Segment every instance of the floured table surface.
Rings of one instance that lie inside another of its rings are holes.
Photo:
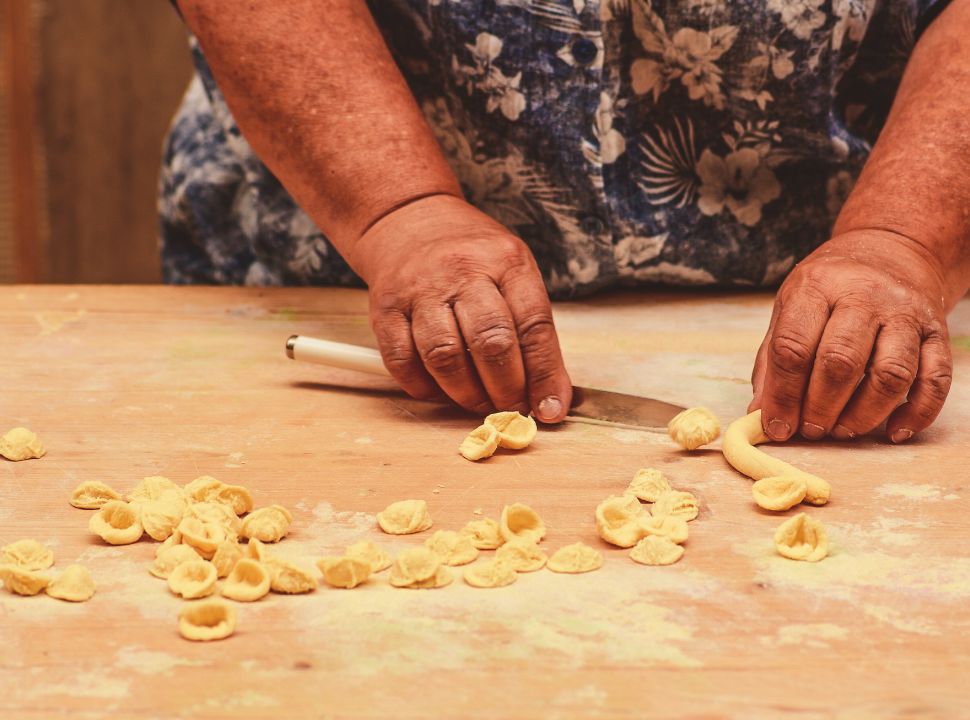
[[[369,343],[365,293],[345,290],[201,288],[9,287],[0,289],[0,428],[24,425],[38,432],[49,449],[43,460],[0,464],[0,544],[31,536],[53,547],[59,568],[78,561],[89,566],[100,589],[91,601],[78,605],[0,593],[0,718],[293,717],[743,717],[966,717],[970,660],[970,432],[970,302],[950,316],[956,366],[954,389],[942,418],[917,441],[896,448],[874,438],[851,443],[796,443],[769,451],[832,482],[833,502],[807,511],[829,527],[833,554],[818,565],[784,560],[774,553],[771,537],[782,518],[753,506],[750,482],[729,469],[716,447],[687,455],[661,434],[572,423],[540,433],[531,449],[473,464],[458,456],[457,445],[478,419],[408,399],[385,380],[288,361],[282,349],[291,333]],[[88,513],[68,506],[69,492],[82,480],[101,480],[124,492],[146,475],[163,475],[183,484],[202,474],[248,486],[259,504],[281,503],[292,510],[296,521],[279,554],[310,561],[366,537],[395,550],[423,542],[429,533],[392,539],[376,529],[375,513],[398,498],[427,499],[437,529],[459,529],[479,511],[496,519],[504,504],[519,501],[536,507],[548,525],[547,550],[582,539],[606,553],[605,567],[588,575],[527,574],[506,588],[481,591],[460,582],[439,590],[393,590],[384,574],[350,592],[322,586],[309,596],[271,596],[239,607],[238,631],[226,641],[198,645],[179,638],[176,617],[182,603],[145,570],[157,545],[107,546],[86,531]],[[770,295],[629,295],[556,306],[558,325],[573,382],[712,408],[725,422],[745,412],[751,363],[770,315]],[[676,487],[694,492],[702,504],[682,561],[670,567],[642,567],[596,538],[592,510],[605,497],[623,490],[638,467],[662,468]]]

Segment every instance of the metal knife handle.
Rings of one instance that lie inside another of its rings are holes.
[[[383,363],[380,353],[376,350],[360,346],[297,335],[293,335],[286,341],[286,355],[292,359],[377,375],[390,376]]]

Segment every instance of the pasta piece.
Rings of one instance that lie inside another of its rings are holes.
[[[210,502],[219,492],[223,486],[222,482],[212,476],[204,475],[196,478],[184,486],[183,491],[186,497],[192,502],[197,503]]]
[[[499,527],[501,535],[507,541],[515,539],[539,543],[545,535],[546,531],[543,521],[533,509],[526,505],[519,503],[515,503],[504,508],[502,512]]]
[[[156,500],[173,495],[182,496],[182,488],[166,477],[162,476],[150,476],[142,479],[127,496],[127,500],[132,503]]]
[[[87,568],[78,564],[71,564],[46,587],[46,593],[52,597],[71,602],[83,602],[88,600],[95,594],[96,586]]]
[[[52,580],[49,576],[11,564],[0,564],[0,579],[8,591],[15,594],[29,596],[36,595],[47,587]]]
[[[499,559],[495,558],[472,565],[465,569],[463,576],[466,584],[479,588],[491,588],[507,586],[517,581],[517,573],[511,565]]]
[[[454,531],[439,530],[425,541],[425,546],[437,554],[444,565],[455,566],[464,565],[472,562],[478,557],[479,552],[472,542],[471,538]]]
[[[536,571],[544,567],[548,559],[545,553],[535,543],[519,540],[514,540],[504,544],[498,548],[495,554],[495,559],[509,565],[517,572],[531,572]]]
[[[181,544],[168,545],[164,543],[157,548],[154,562],[149,568],[149,572],[156,577],[166,580],[174,569],[185,562],[203,560],[192,546]]]
[[[670,538],[660,535],[649,535],[640,540],[630,553],[630,557],[636,562],[647,565],[669,565],[678,561],[684,555],[684,548],[673,542]]]
[[[212,522],[204,522],[192,517],[186,517],[178,524],[178,530],[181,534],[183,544],[192,546],[203,558],[208,560],[213,558],[216,551],[222,543],[234,541],[229,531],[222,525]]]
[[[0,455],[11,461],[21,461],[41,458],[47,453],[43,444],[35,433],[23,427],[16,427],[5,433],[0,439]]]
[[[637,471],[626,492],[634,495],[640,500],[651,503],[657,501],[662,495],[673,490],[668,480],[660,471],[653,468],[645,468]]]
[[[348,546],[345,552],[345,556],[365,561],[370,565],[371,573],[377,573],[383,571],[391,566],[392,560],[386,552],[373,542],[364,540]]]
[[[270,577],[270,590],[275,593],[286,594],[301,594],[314,591],[317,586],[317,578],[308,570],[278,557],[270,557],[264,563]]]
[[[321,559],[316,563],[323,575],[324,582],[333,587],[348,589],[354,588],[366,581],[372,572],[371,564],[363,559],[356,557],[330,557]]]
[[[682,544],[688,540],[688,522],[682,518],[674,515],[655,517],[645,513],[640,521],[645,537],[649,535],[665,537],[677,544]]]
[[[575,574],[588,572],[601,568],[604,561],[603,554],[580,541],[563,547],[556,551],[549,559],[546,567],[553,572]]]
[[[483,518],[470,521],[459,533],[470,537],[473,545],[480,550],[491,550],[500,547],[505,541],[500,529],[499,525],[495,520],[488,518]]]
[[[673,516],[688,521],[694,520],[698,515],[699,511],[696,498],[691,492],[672,491],[660,497],[652,506],[651,513],[654,517],[662,517]]]
[[[242,558],[236,564],[230,574],[226,577],[221,592],[224,597],[243,602],[250,602],[258,600],[269,593],[271,582],[269,573],[263,564],[250,558]]]
[[[177,565],[169,574],[167,579],[168,587],[174,594],[179,595],[185,599],[193,599],[205,597],[211,595],[214,591],[217,579],[217,573],[215,568],[210,562],[201,559],[184,561]]]
[[[617,496],[611,496],[598,505],[595,512],[596,528],[600,537],[611,544],[621,547],[633,547],[644,535],[645,531],[642,526],[641,518],[647,514],[640,502],[634,495],[626,494]]]
[[[499,434],[493,426],[484,424],[469,433],[459,446],[459,452],[465,458],[471,461],[476,461],[488,458],[493,455],[499,444]]]
[[[194,641],[208,641],[224,639],[234,632],[236,624],[236,610],[231,605],[220,600],[212,600],[203,602],[191,603],[184,606],[179,613],[179,632],[186,639]]]
[[[256,538],[250,538],[245,548],[244,556],[264,563],[270,556],[270,554],[263,542]]]
[[[143,528],[138,518],[138,513],[134,506],[122,501],[109,501],[90,517],[89,530],[110,544],[115,545],[131,544],[138,541],[143,533]]]
[[[293,518],[290,512],[284,507],[280,505],[272,505],[254,511],[246,517],[242,524],[241,535],[250,539],[254,538],[264,542],[274,543],[280,541],[287,533]]]
[[[226,535],[235,539],[241,534],[242,523],[231,508],[227,505],[215,502],[199,502],[190,504],[185,511],[185,517],[197,519],[204,523],[210,523],[219,525],[227,531]]]
[[[44,545],[34,539],[22,539],[0,548],[0,564],[10,564],[29,571],[39,571],[51,567],[54,563],[54,556],[52,551]]]
[[[720,434],[720,423],[711,411],[702,407],[686,409],[680,413],[671,420],[668,425],[668,432],[671,438],[682,447],[691,451],[716,439]]]
[[[238,517],[252,511],[254,507],[254,503],[252,495],[248,489],[242,486],[236,485],[223,485],[212,501],[216,502],[229,506]]]
[[[239,543],[235,541],[226,540],[218,545],[211,559],[212,563],[216,569],[218,578],[224,578],[229,575],[239,560],[243,558],[243,550]]]
[[[762,478],[754,483],[752,487],[753,497],[757,505],[765,509],[775,511],[782,511],[790,509],[804,500],[808,490],[807,484],[804,478],[799,476],[777,476]]]
[[[157,541],[163,541],[171,535],[182,520],[184,509],[184,503],[172,500],[168,498],[141,502],[139,506],[140,521],[146,534]]]
[[[399,535],[416,533],[429,529],[432,525],[432,520],[428,511],[427,503],[423,500],[405,500],[394,502],[376,516],[380,527],[385,533]]]
[[[435,553],[424,547],[414,547],[400,553],[392,564],[390,582],[392,586],[404,588],[435,588],[442,587],[450,583],[452,579],[450,574]]]
[[[495,428],[498,435],[498,447],[516,450],[525,448],[533,441],[537,433],[537,425],[535,419],[530,416],[524,416],[517,412],[511,411],[509,412],[500,412],[489,415],[485,418],[484,424]]]
[[[111,500],[121,500],[121,495],[106,484],[100,481],[83,481],[73,491],[69,502],[73,506],[80,509],[98,509]]]
[[[827,532],[822,523],[809,517],[804,513],[800,513],[787,520],[778,527],[774,535],[774,540],[778,553],[789,559],[812,562],[817,562],[825,558],[828,553],[828,541]]]

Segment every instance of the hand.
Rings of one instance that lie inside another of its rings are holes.
[[[943,273],[938,263],[918,244],[889,231],[853,231],[833,238],[795,267],[778,292],[768,332],[758,353],[752,377],[754,396],[749,411],[761,407],[765,433],[773,440],[786,440],[797,431],[810,440],[830,436],[845,440],[871,431],[886,420],[886,436],[898,444],[929,426],[940,413],[951,384],[952,359],[945,319]]]
[[[370,318],[386,368],[406,392],[418,399],[430,399],[446,395],[465,409],[483,415],[495,409],[533,411],[539,420],[550,423],[562,421],[570,407],[572,387],[563,363],[549,301],[539,270],[528,247],[508,230],[461,199],[445,194],[422,198],[388,214],[367,231],[354,247],[352,263],[369,285]]]

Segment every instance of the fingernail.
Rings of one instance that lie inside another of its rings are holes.
[[[905,428],[899,429],[891,435],[891,441],[894,443],[901,443],[911,438],[915,434],[912,430]]]
[[[768,435],[773,439],[778,440],[786,440],[790,435],[791,429],[789,423],[779,419],[771,419],[767,426]]]
[[[825,434],[825,430],[823,427],[813,423],[803,422],[801,430],[801,434],[808,439],[813,439],[813,440],[822,438]]]
[[[562,409],[562,405],[559,399],[554,396],[548,396],[541,401],[538,406],[538,418],[544,422],[551,422],[558,419]]]
[[[836,425],[831,432],[832,437],[839,440],[846,440],[854,438],[857,435],[843,425]]]

